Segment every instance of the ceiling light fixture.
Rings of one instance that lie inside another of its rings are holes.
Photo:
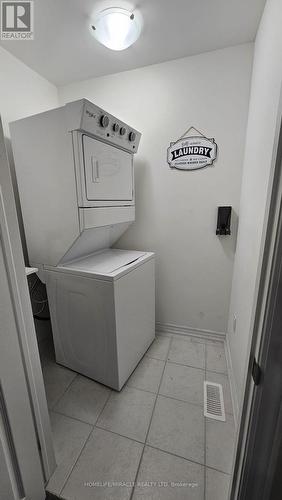
[[[134,12],[134,13],[122,8],[117,8],[113,7],[102,10],[101,12],[97,14],[91,27],[92,27],[93,33],[96,39],[102,44],[108,48],[117,51],[124,50],[133,44],[138,38],[141,32],[142,26],[142,19],[139,12]]]

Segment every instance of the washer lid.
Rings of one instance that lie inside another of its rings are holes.
[[[125,250],[112,249],[108,249],[102,251],[83,258],[84,259],[77,260],[62,267],[78,271],[83,271],[102,274],[110,274],[114,272],[118,269],[130,264],[145,255],[145,252]]]

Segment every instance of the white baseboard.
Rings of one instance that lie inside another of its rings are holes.
[[[233,407],[234,419],[236,427],[237,426],[239,419],[239,403],[237,390],[234,375],[234,373],[230,348],[228,337],[228,335],[226,335],[225,344],[225,352],[226,356],[228,373],[230,385],[232,403]]]
[[[160,334],[176,334],[185,336],[192,336],[207,339],[225,341],[225,332],[219,332],[210,330],[206,330],[195,328],[169,323],[156,322],[156,332]]]

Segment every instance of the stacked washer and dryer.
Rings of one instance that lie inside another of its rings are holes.
[[[155,333],[155,299],[154,254],[149,252],[113,249],[113,245],[135,220],[135,207],[133,157],[137,152],[141,134],[121,121],[87,100],[83,99],[53,110],[23,119],[10,124],[17,179],[30,265],[38,268],[41,280],[46,283],[57,362],[115,389],[120,390],[154,339]]]

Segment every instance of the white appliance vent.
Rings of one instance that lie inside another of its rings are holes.
[[[207,381],[204,381],[204,416],[210,418],[217,420],[224,421],[226,420],[225,415],[225,409],[224,405],[222,385],[220,384]]]

